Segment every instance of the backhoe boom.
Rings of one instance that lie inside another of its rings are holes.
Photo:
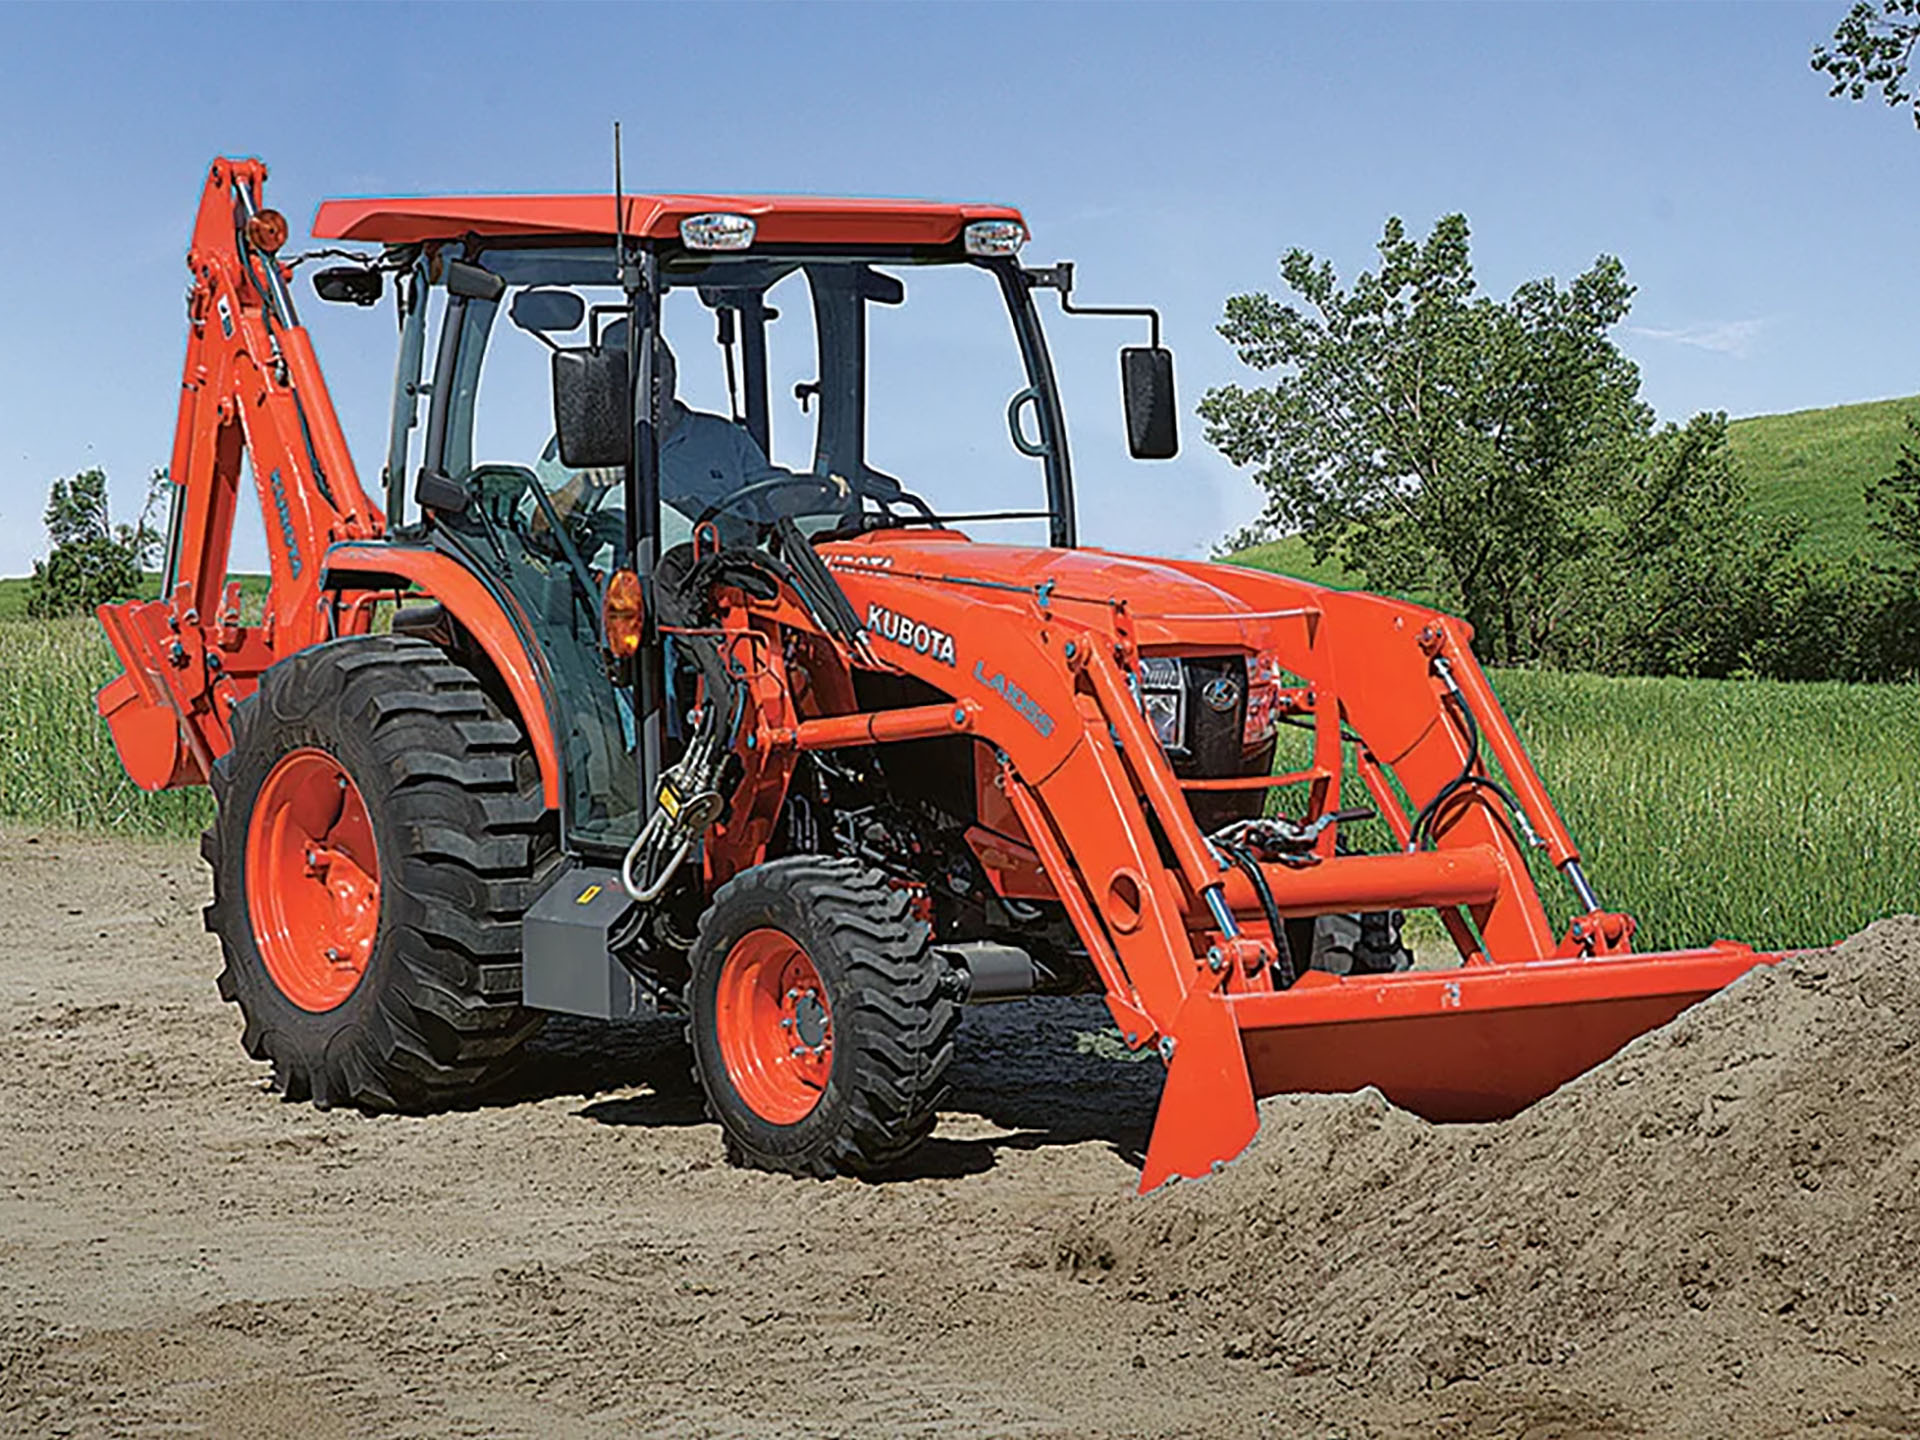
[[[188,338],[170,472],[175,510],[160,599],[101,606],[99,615],[125,670],[97,699],[132,778],[148,790],[206,782],[212,762],[232,744],[227,717],[272,661],[366,622],[358,611],[340,615],[320,587],[323,554],[333,542],[378,538],[385,520],[363,491],[306,330],[299,325],[277,252],[287,233],[284,219],[260,203],[267,168],[255,159],[215,161],[206,179],[189,253]],[[250,472],[262,511],[269,559],[270,587],[261,624],[243,626],[227,573],[243,474]]]

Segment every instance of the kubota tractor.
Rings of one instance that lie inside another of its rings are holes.
[[[684,1016],[698,1078],[736,1161],[807,1175],[870,1171],[897,1161],[930,1132],[963,1006],[1036,994],[1100,991],[1129,1046],[1155,1048],[1168,1069],[1141,1185],[1205,1173],[1250,1142],[1259,1094],[1375,1086],[1436,1119],[1508,1115],[1764,959],[1742,945],[1635,956],[1632,921],[1599,906],[1572,841],[1453,619],[1409,604],[1228,566],[1125,557],[1079,546],[1066,426],[1036,302],[1049,289],[1073,312],[1071,266],[1023,266],[1024,221],[1002,206],[808,198],[600,195],[327,201],[314,235],[364,246],[313,277],[321,298],[366,306],[395,295],[400,348],[378,506],[361,485],[293,299],[285,220],[263,204],[261,163],[220,159],[209,171],[190,248],[189,336],[171,474],[176,487],[162,599],[100,610],[124,670],[98,697],[128,771],[145,788],[211,783],[219,808],[206,840],[226,995],[288,1098],[374,1109],[435,1107],[496,1082],[546,1013]],[[1173,369],[1150,310],[1155,343],[1121,352],[1126,434],[1136,459],[1174,454]],[[263,618],[247,624],[226,573],[237,504],[248,476],[264,517],[272,580]],[[1461,963],[1409,971],[1399,915],[1437,909]],[[1528,872],[1531,845],[1571,884],[1577,916],[1556,934]],[[1373,813],[1393,836],[1391,853],[1350,853],[1341,832]],[[964,448],[927,440],[934,412],[975,423]],[[1026,526],[1028,544],[982,544],[961,527]]]

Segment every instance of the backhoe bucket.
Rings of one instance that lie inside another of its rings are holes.
[[[1200,1177],[1242,1153],[1258,1129],[1256,1099],[1288,1092],[1340,1093],[1374,1086],[1396,1105],[1434,1121],[1484,1121],[1508,1118],[1758,965],[1785,958],[1722,942],[1701,950],[1595,959],[1556,959],[1346,978],[1311,971],[1285,992],[1234,994],[1196,992],[1182,1008],[1173,1032],[1167,1079],[1140,1183],[1143,1193],[1176,1176]]]

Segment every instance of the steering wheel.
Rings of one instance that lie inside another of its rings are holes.
[[[707,506],[693,522],[695,532],[722,512],[731,509],[743,502],[782,489],[804,487],[844,500],[851,497],[851,489],[843,484],[814,475],[783,474],[745,484],[726,494]]]
[[[488,516],[494,523],[518,528],[517,513],[520,500],[530,487],[538,484],[534,472],[526,467],[514,464],[488,462],[473,467],[463,479],[463,483],[476,498]]]

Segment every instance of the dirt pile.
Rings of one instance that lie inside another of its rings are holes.
[[[1059,1263],[1219,1330],[1227,1352],[1278,1371],[1409,1397],[1457,1382],[1578,1392],[1621,1423],[1700,1433],[1777,1433],[1840,1418],[1857,1431],[1920,1432],[1920,1010],[1920,918],[1886,920],[1838,948],[1754,973],[1514,1120],[1498,1126],[1431,1127],[1374,1094],[1268,1100],[1257,1145],[1223,1176],[1140,1203],[1101,1202],[1061,1237]]]

